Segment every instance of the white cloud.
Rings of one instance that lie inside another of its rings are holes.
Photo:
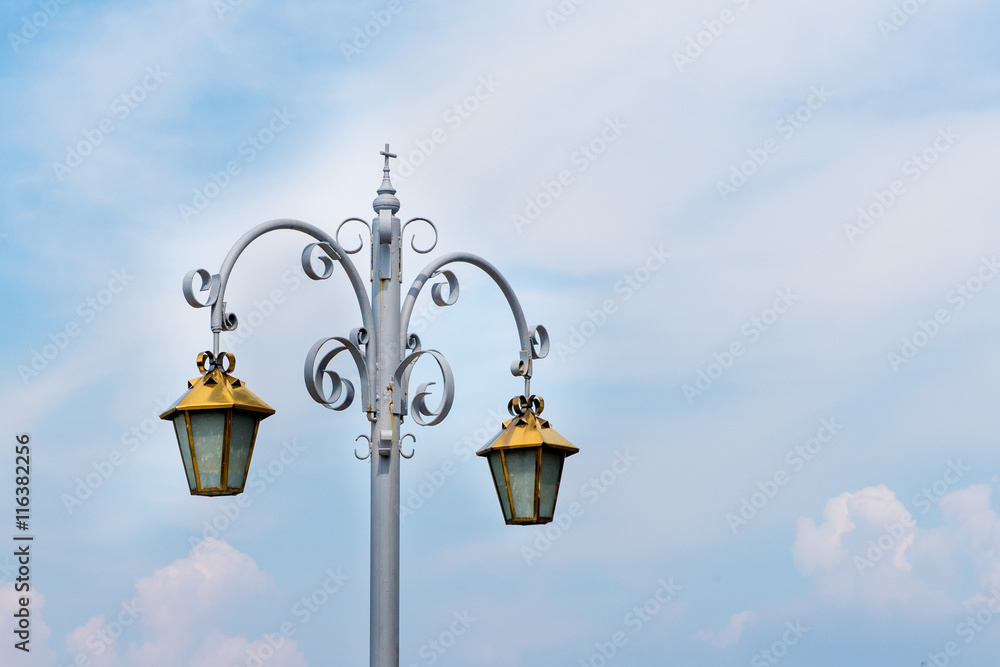
[[[66,639],[66,647],[74,657],[82,655],[86,657],[94,667],[115,667],[118,663],[117,654],[113,648],[113,644],[103,640],[107,633],[102,633],[108,627],[107,618],[103,614],[92,618],[85,624],[70,632]]]
[[[215,618],[225,619],[224,610],[270,590],[273,579],[260,569],[252,558],[220,540],[207,539],[188,555],[136,582],[137,597],[132,601],[125,603],[119,621],[125,616],[138,621],[144,640],[140,645],[130,645],[124,664],[130,667],[189,664],[195,667],[215,665],[244,664],[254,656],[267,661],[269,667],[305,667],[306,663],[294,640],[270,634],[254,641],[224,635],[212,624]],[[115,667],[121,663],[115,643],[102,640],[107,634],[121,634],[120,628],[114,633],[105,632],[117,622],[100,614],[67,635],[67,647],[75,654],[85,654],[95,667]]]
[[[902,602],[907,612],[933,617],[956,612],[982,601],[1000,587],[1000,518],[991,505],[993,487],[988,484],[977,484],[941,496],[942,522],[937,528],[919,527],[892,490],[883,485],[841,494],[828,500],[824,512],[825,520],[819,524],[811,518],[799,518],[793,550],[795,565],[802,574],[812,577],[816,596],[821,604],[831,603],[846,609],[876,614]]]
[[[802,518],[797,521],[797,534],[793,549],[796,567],[804,574],[813,574],[819,570],[832,570],[842,563],[852,552],[844,544],[844,537],[854,532],[859,524],[863,527],[859,534],[869,538],[881,552],[891,551],[893,567],[901,571],[910,571],[911,565],[906,559],[906,551],[913,543],[913,535],[905,524],[912,522],[912,517],[893,492],[884,485],[869,487],[853,493],[847,492],[829,500],[824,511],[825,521],[818,526],[812,518]],[[862,557],[866,552],[855,550],[856,557]],[[900,535],[897,523],[903,530]]]
[[[273,635],[251,642],[241,636],[227,637],[217,632],[212,632],[189,662],[189,667],[203,667],[236,666],[265,664],[269,667],[307,667],[306,660],[296,648],[294,641],[279,635]]]
[[[696,636],[700,640],[705,641],[719,648],[725,648],[737,642],[741,636],[746,625],[754,619],[754,614],[749,611],[743,611],[732,616],[729,625],[724,629],[718,632],[708,631],[709,630],[699,632]]]
[[[945,538],[942,542],[950,541],[953,547],[957,546],[963,550],[967,549],[975,568],[977,582],[984,591],[1000,585],[1000,518],[991,506],[992,487],[987,484],[979,484],[944,495],[940,501],[947,523],[942,529]]]

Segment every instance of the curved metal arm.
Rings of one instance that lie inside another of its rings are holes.
[[[408,291],[402,307],[400,320],[402,337],[401,346],[406,347],[408,324],[417,297],[424,286],[438,271],[448,264],[460,262],[470,264],[481,269],[494,280],[507,300],[513,315],[517,329],[520,344],[519,359],[512,363],[511,370],[515,376],[524,376],[527,380],[531,375],[531,359],[544,357],[548,347],[547,335],[541,326],[530,329],[527,325],[521,306],[508,281],[492,264],[479,256],[468,253],[458,252],[441,256],[428,264],[414,280]],[[537,334],[543,352],[539,353],[534,349],[533,340]],[[453,282],[453,275],[445,275],[451,285]]]
[[[224,306],[224,297],[228,280],[238,257],[255,239],[269,232],[284,229],[296,230],[311,236],[321,243],[328,244],[334,251],[334,259],[338,260],[344,268],[354,289],[361,312],[364,328],[375,335],[374,320],[370,303],[362,278],[347,253],[337,240],[322,230],[308,223],[292,219],[278,219],[262,223],[249,231],[238,240],[225,259],[219,272],[219,283],[212,308],[211,319],[212,332],[218,333],[223,330]]]

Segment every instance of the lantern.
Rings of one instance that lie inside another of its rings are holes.
[[[526,525],[545,524],[552,521],[560,483],[564,459],[580,450],[552,428],[548,421],[538,417],[544,407],[542,398],[534,395],[529,398],[524,396],[516,397],[509,402],[508,409],[513,419],[504,422],[501,432],[480,449],[476,454],[487,458],[497,491],[505,520],[508,525]]]
[[[191,494],[207,496],[236,495],[244,490],[259,422],[276,411],[247,389],[242,381],[230,375],[235,367],[235,357],[230,353],[220,353],[217,358],[208,351],[198,355],[198,367],[203,376],[188,382],[189,391],[159,417],[173,422]]]

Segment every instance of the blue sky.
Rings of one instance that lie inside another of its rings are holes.
[[[189,497],[172,431],[156,417],[195,375],[194,356],[212,344],[207,314],[184,303],[180,280],[190,268],[216,272],[231,245],[253,224],[279,217],[300,218],[333,232],[344,217],[370,218],[385,141],[401,156],[393,166],[402,219],[427,216],[441,232],[435,254],[463,250],[485,256],[509,277],[531,322],[547,326],[553,347],[531,382],[555,427],[582,449],[567,465],[554,525],[505,527],[486,465],[469,452],[495,431],[506,401],[523,388],[507,371],[518,342],[501,294],[471,269],[457,271],[463,290],[456,306],[440,309],[424,294],[411,323],[425,346],[443,351],[454,369],[458,394],[450,417],[437,427],[414,426],[416,456],[403,466],[401,665],[855,665],[986,664],[1000,647],[1000,457],[995,446],[1000,243],[993,192],[1000,144],[997,7],[982,0],[835,3],[586,1],[526,3],[177,1],[139,3],[39,0],[4,4],[0,53],[0,287],[6,316],[0,337],[0,410],[5,448],[0,498],[13,508],[13,437],[29,432],[32,442],[32,653],[12,649],[13,556],[0,556],[4,665],[127,667],[269,665],[365,664],[368,647],[368,465],[353,458],[354,438],[368,428],[360,410],[330,413],[310,401],[300,367],[311,344],[361,325],[343,272],[317,284],[301,273],[299,234],[272,234],[239,259],[227,297],[242,326],[222,342],[239,356],[237,375],[278,412],[262,424],[247,491],[239,500]],[[428,259],[406,251],[403,280],[410,280]],[[433,368],[417,368],[413,381],[434,381]]]

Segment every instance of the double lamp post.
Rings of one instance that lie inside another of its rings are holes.
[[[508,402],[511,419],[477,453],[487,459],[507,525],[545,524],[552,520],[565,457],[579,450],[542,419],[543,400],[529,392],[533,361],[547,356],[549,339],[543,326],[528,327],[521,307],[507,279],[488,261],[469,253],[450,253],[431,261],[416,277],[402,299],[402,234],[409,224],[422,221],[434,231],[434,243],[421,249],[411,240],[411,249],[420,254],[430,253],[437,244],[437,230],[427,218],[414,218],[402,224],[396,216],[400,206],[389,177],[389,145],[385,145],[383,179],[373,206],[376,216],[370,224],[359,218],[344,219],[333,236],[310,224],[288,218],[266,222],[250,230],[233,246],[216,275],[202,269],[190,271],[183,280],[184,297],[193,308],[210,307],[214,349],[197,354],[199,377],[188,382],[189,391],[160,416],[173,422],[191,494],[207,496],[234,495],[243,492],[260,421],[275,412],[234,376],[235,355],[220,350],[220,333],[238,328],[237,315],[226,311],[225,291],[237,258],[255,239],[275,230],[292,229],[313,237],[301,255],[302,270],[313,280],[328,280],[339,262],[355,291],[363,325],[344,336],[320,338],[305,356],[304,377],[307,391],[315,401],[332,410],[345,410],[356,398],[355,384],[328,367],[337,355],[345,351],[356,365],[362,408],[371,424],[367,452],[358,459],[371,459],[371,489],[370,666],[398,667],[399,657],[399,512],[401,458],[410,458],[400,449],[400,426],[408,414],[419,425],[437,425],[448,415],[454,398],[454,382],[449,363],[439,351],[422,349],[418,335],[406,331],[419,292],[432,280],[431,297],[438,306],[454,305],[460,292],[457,277],[444,267],[462,262],[480,268],[497,284],[509,304],[518,333],[519,356],[511,365],[512,375],[524,378],[524,393]],[[349,256],[360,251],[363,245],[347,250],[338,241],[340,231],[349,221],[364,224],[370,230],[371,261],[370,300],[363,279]],[[415,361],[426,355],[434,359],[444,379],[436,408],[427,405],[430,383],[421,384],[409,399],[409,377]]]

